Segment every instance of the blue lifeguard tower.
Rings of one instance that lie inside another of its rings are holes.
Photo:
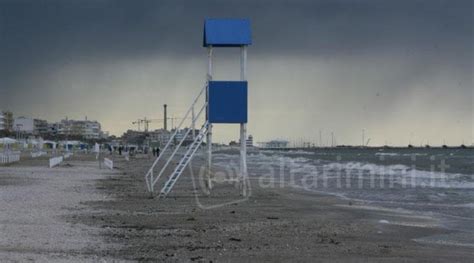
[[[187,147],[179,162],[160,191],[160,197],[166,197],[206,137],[207,151],[207,182],[208,190],[212,189],[211,169],[212,165],[212,129],[214,124],[240,124],[240,185],[245,197],[247,193],[246,133],[246,126],[248,119],[247,46],[252,44],[250,21],[246,19],[206,19],[204,24],[203,39],[203,47],[207,47],[208,55],[208,66],[206,84],[196,98],[166,145],[162,152],[165,152],[176,139],[177,132],[183,124],[186,119],[191,118],[191,129],[188,129],[182,140],[178,143],[156,177],[154,175],[154,169],[165,154],[160,155],[155,161],[145,177],[149,192],[153,194],[154,186],[167,168],[174,157],[179,156],[178,152],[185,139],[192,130],[193,143]],[[213,79],[213,53],[215,48],[240,48],[240,81],[231,81],[221,80],[217,81]],[[197,135],[195,135],[195,124],[204,110],[206,114],[205,121]],[[197,102],[205,92],[205,102],[202,107],[198,107]],[[198,113],[194,114],[197,106]]]

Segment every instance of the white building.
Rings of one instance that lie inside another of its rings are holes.
[[[154,130],[156,131],[149,132],[148,136],[151,142],[154,143],[159,143],[160,147],[161,146],[167,143],[172,135],[170,131],[162,129],[157,129],[159,130]]]
[[[13,130],[19,132],[27,133],[31,134],[40,135],[48,133],[48,125],[47,121],[39,119],[35,119],[26,117],[19,117],[14,119],[13,124]]]
[[[5,117],[3,112],[1,110],[0,112],[0,130],[4,130],[6,129],[5,126]]]
[[[13,125],[13,130],[16,131],[28,133],[33,133],[35,127],[33,118],[21,117],[17,117],[19,118],[15,118]]]
[[[66,119],[53,124],[49,124],[49,129],[50,133],[67,136],[81,136],[87,139],[98,139],[103,138],[104,134],[101,130],[101,125],[98,121],[82,120],[74,120]]]
[[[135,138],[141,134],[148,140],[148,142],[154,145],[158,144],[160,147],[164,147],[168,142],[173,134],[176,132],[176,134],[173,141],[172,140],[172,145],[177,144],[183,139],[187,132],[188,133],[184,141],[183,140],[183,145],[188,145],[193,142],[193,135],[192,130],[188,128],[184,128],[177,131],[177,133],[175,129],[169,130],[159,129],[152,131],[148,132],[144,132],[132,131],[130,130],[122,136],[125,140],[129,142],[135,140],[132,138]],[[199,129],[194,131],[196,137],[199,133]]]
[[[101,124],[95,121],[88,121],[86,120],[83,125],[84,125],[84,130],[83,135],[85,138],[92,139],[99,139],[101,136]]]

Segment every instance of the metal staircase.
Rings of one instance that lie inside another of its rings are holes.
[[[161,189],[159,197],[164,198],[169,193],[192,158],[196,152],[199,148],[208,132],[208,122],[206,122],[201,129],[199,133],[182,158],[167,181],[162,189]]]
[[[194,126],[204,111],[207,109],[207,104],[204,100],[204,104],[200,107],[198,112],[195,116],[195,108],[198,102],[207,89],[207,85],[202,88],[202,89],[180,122],[180,124],[176,127],[174,132],[161,152],[160,156],[157,157],[148,171],[145,175],[146,184],[149,192],[153,195],[155,186],[162,175],[172,162],[186,139],[192,133],[194,140],[187,148],[184,155],[181,158],[177,166],[176,166],[163,187],[160,192],[159,197],[164,198],[170,192],[182,173],[193,157],[199,148],[203,141],[209,131],[209,124],[206,120],[196,136]],[[191,119],[191,128],[186,130],[180,141],[175,145],[174,150],[170,146],[176,142],[178,131],[182,129],[184,123],[186,119]],[[154,177],[154,171],[160,160],[164,160],[165,156],[168,158],[164,164],[160,168],[158,175]],[[168,157],[167,150],[172,150],[172,153]]]

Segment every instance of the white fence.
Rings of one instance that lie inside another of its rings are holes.
[[[36,158],[47,154],[47,153],[43,151],[40,151],[36,152],[31,152],[31,156],[32,158]]]
[[[52,168],[55,166],[56,166],[62,162],[63,162],[63,156],[58,156],[60,157],[56,157],[50,158],[49,163],[49,167]]]
[[[64,154],[64,159],[67,159],[73,155],[73,153],[69,152],[68,152]]]
[[[105,166],[109,168],[109,169],[113,169],[113,161],[107,158],[104,158],[104,162]]]
[[[20,153],[18,152],[10,152],[6,153],[0,153],[0,163],[3,164],[11,163],[20,161]]]

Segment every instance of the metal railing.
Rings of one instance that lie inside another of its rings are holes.
[[[163,198],[169,193],[180,176],[183,172],[185,168],[193,157],[196,152],[199,148],[203,141],[208,131],[209,126],[207,120],[201,128],[198,135],[190,146],[187,150],[183,157],[175,168],[168,180],[163,187],[160,192],[160,197]]]
[[[154,186],[161,176],[165,170],[168,166],[171,161],[174,157],[183,143],[184,142],[191,131],[191,129],[188,129],[179,143],[168,159],[167,161],[160,171],[160,172],[156,178],[152,181],[152,186]],[[206,105],[204,105],[197,116],[199,116],[201,112],[202,112]]]
[[[166,150],[168,149],[178,133],[186,119],[188,119],[191,112],[192,116],[192,124],[193,136],[194,134],[194,129],[196,120],[198,120],[202,112],[206,109],[207,104],[206,101],[199,111],[197,115],[194,114],[194,110],[195,106],[202,95],[207,89],[207,83],[201,90],[183,117],[179,124],[163,149],[161,154],[157,157],[148,171],[145,175],[145,179],[148,191],[153,194],[154,190],[154,186],[157,182],[177,152],[184,141],[190,133],[191,129],[188,129],[178,145],[172,153],[165,164],[161,169],[157,177],[154,179],[153,173],[155,167],[165,154]]]
[[[6,152],[4,153],[0,153],[0,163],[2,164],[6,164],[20,161],[20,152]]]

